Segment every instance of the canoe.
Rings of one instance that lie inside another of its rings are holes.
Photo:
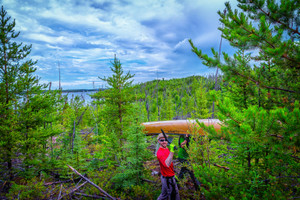
[[[203,135],[204,135],[203,130],[199,128],[199,126],[196,121],[197,120],[172,120],[168,121],[163,121],[145,122],[141,124],[145,127],[143,132],[147,135],[156,135],[160,133],[161,133],[161,128],[167,134],[174,135],[191,134],[193,130],[197,129],[198,134]],[[207,126],[213,125],[216,130],[219,131],[221,126],[220,125],[220,121],[217,119],[198,119],[199,122],[202,122]]]

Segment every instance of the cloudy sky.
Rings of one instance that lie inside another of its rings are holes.
[[[201,75],[205,76],[215,73],[215,69],[209,69],[201,64],[201,62],[192,51],[187,39],[192,39],[195,45],[209,54],[211,47],[218,49],[220,38],[220,31],[216,30],[220,26],[219,17],[216,11],[224,9],[224,0],[1,0],[2,4],[9,15],[17,21],[15,30],[21,32],[17,40],[27,44],[32,44],[31,58],[38,61],[36,74],[41,78],[42,83],[52,83],[52,88],[58,88],[59,76],[59,67],[61,74],[61,84],[63,89],[91,89],[106,86],[98,77],[111,76],[110,66],[115,54],[122,64],[124,71],[135,74],[134,83],[138,83],[163,78],[168,79],[185,77],[195,75]],[[229,47],[228,43],[223,41],[222,51]]]

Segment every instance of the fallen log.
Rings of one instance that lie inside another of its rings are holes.
[[[69,165],[67,165],[71,170],[80,176],[88,182],[95,187],[106,196],[110,198],[111,199],[115,200],[117,198],[115,198],[111,196],[105,191],[97,185],[91,181],[87,178],[80,174],[79,172]]]

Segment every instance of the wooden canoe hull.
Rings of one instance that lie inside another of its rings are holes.
[[[199,127],[199,126],[196,121],[197,120],[171,120],[169,121],[160,121],[148,122],[142,123],[143,127],[144,125],[145,127],[144,131],[146,135],[156,135],[160,133],[161,133],[161,128],[166,134],[175,135],[190,134],[195,127]],[[201,122],[202,122],[207,126],[213,125],[216,130],[219,131],[220,129],[220,121],[217,119],[198,119],[200,123]],[[199,128],[198,132],[200,135],[204,135],[203,130]]]

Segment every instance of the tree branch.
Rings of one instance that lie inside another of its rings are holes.
[[[282,139],[284,138],[284,136],[273,134],[269,135],[272,136]]]
[[[80,185],[76,187],[68,193],[67,193],[64,195],[60,197],[60,194],[59,197],[57,200],[59,200],[63,198],[68,195],[72,194],[73,193],[80,188],[85,185],[88,181],[86,181]]]
[[[76,125],[80,125],[79,124],[82,120],[82,118],[86,111],[88,109],[86,108],[79,117]]]
[[[222,168],[226,170],[229,170],[229,168],[225,166],[217,165],[219,164],[214,163],[213,165],[217,167]]]
[[[300,93],[292,90],[291,90],[280,88],[273,87],[269,86],[261,85],[261,84],[260,82],[255,80],[240,73],[234,70],[232,70],[234,73],[249,80],[253,82],[257,85],[262,86],[260,87],[271,89],[284,91],[292,93]]]
[[[110,198],[111,199],[115,200],[117,198],[115,198],[111,196],[105,191],[97,185],[91,181],[87,178],[80,174],[79,172],[69,165],[67,165],[71,170],[80,176],[88,182],[95,187],[106,196]]]
[[[104,197],[96,195],[90,195],[83,193],[78,193],[78,192],[74,194],[78,195],[88,197],[95,199],[104,199],[107,197]]]
[[[275,47],[271,42],[264,38],[262,38],[255,32],[247,29],[243,24],[237,22],[239,21],[235,20],[241,27],[243,29],[250,34],[252,34],[258,37],[259,38],[260,38],[264,41],[274,49],[275,49]],[[293,62],[297,62],[298,64],[300,63],[296,60],[294,60],[289,57],[285,54],[284,53],[281,57],[285,58],[286,59]]]
[[[91,133],[92,133],[92,132],[95,128],[94,126],[90,131],[86,133],[85,137],[82,139],[86,139],[87,136]]]
[[[77,179],[72,180],[68,180],[53,182],[49,182],[44,184],[44,186],[46,186],[54,184],[66,183],[69,182],[78,180],[81,178],[77,178]]]
[[[261,8],[258,9],[271,19],[276,22],[286,27],[294,33],[299,35],[300,33],[298,30],[297,28],[296,30],[292,28],[286,24],[278,20],[276,20],[276,19],[271,17],[270,13],[268,13]]]

